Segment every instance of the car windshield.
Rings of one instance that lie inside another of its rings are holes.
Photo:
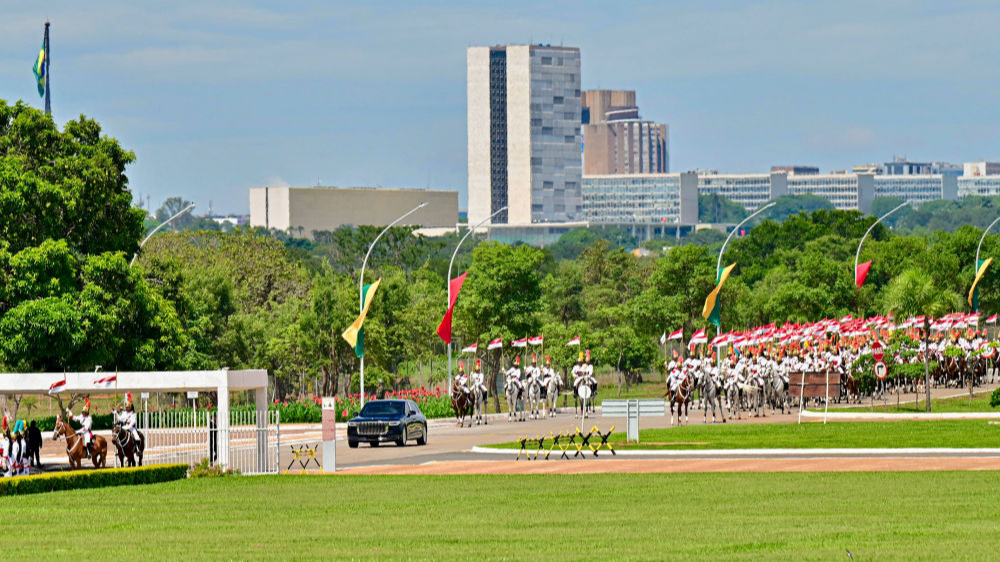
[[[403,402],[383,401],[374,401],[366,404],[361,411],[360,415],[364,417],[401,417],[405,406]]]

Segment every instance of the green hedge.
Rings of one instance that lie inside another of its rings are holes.
[[[187,475],[188,464],[165,464],[136,467],[51,473],[0,479],[0,496],[22,495],[64,490],[158,483],[184,479]]]

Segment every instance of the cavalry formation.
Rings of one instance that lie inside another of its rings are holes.
[[[550,359],[547,355],[543,366],[538,367],[536,354],[532,354],[531,363],[522,370],[520,364],[520,356],[514,356],[509,367],[503,374],[503,389],[508,408],[508,421],[521,421],[554,416],[558,410],[558,399],[565,385],[563,378],[552,367]],[[463,362],[459,362],[459,371],[451,390],[452,404],[459,426],[464,426],[465,419],[469,417],[478,425],[487,423],[486,406],[489,391],[482,370],[482,362],[478,358],[473,372],[470,377],[465,374]],[[580,353],[577,363],[571,370],[574,401],[574,413],[584,417],[594,411],[593,403],[597,393],[598,386],[588,350]]]
[[[805,381],[806,374],[815,373],[839,382],[837,394],[828,398],[835,402],[860,402],[863,397],[881,398],[889,392],[917,392],[925,389],[924,360],[929,364],[931,386],[972,387],[996,380],[1000,356],[986,329],[978,330],[978,314],[955,313],[930,322],[925,333],[923,317],[914,317],[896,325],[891,316],[866,319],[840,318],[805,324],[766,325],[742,332],[728,332],[708,341],[702,329],[694,334],[685,355],[674,349],[673,358],[664,362],[672,425],[689,422],[689,409],[696,397],[707,424],[710,411],[713,422],[763,416],[767,410],[784,413],[805,405],[790,385],[791,380]],[[519,356],[514,357],[509,368],[501,373],[509,421],[553,416],[565,381],[553,369],[548,356],[540,368],[534,355],[522,373]],[[464,426],[465,417],[474,417],[476,424],[484,423],[488,390],[479,359],[470,378],[465,375],[462,363],[451,394],[458,423]],[[598,386],[588,349],[571,369],[575,415],[586,416],[592,409]],[[891,376],[881,380],[872,375],[873,351],[884,346],[889,352],[885,358]],[[916,369],[895,368],[904,365],[917,365]],[[821,405],[827,398],[813,398]]]

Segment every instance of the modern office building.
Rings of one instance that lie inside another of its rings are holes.
[[[787,177],[787,193],[795,195],[810,194],[822,197],[828,200],[839,210],[859,210],[865,212],[869,212],[874,196],[874,176],[866,174],[843,173],[841,174],[823,174],[799,176],[793,175]]]
[[[718,194],[739,204],[751,212],[771,199],[788,193],[787,184],[788,175],[784,172],[777,172],[769,174],[720,174],[712,172],[698,174],[698,194]]]
[[[1000,175],[985,175],[983,176],[964,176],[957,178],[959,197],[974,196],[981,196],[992,197],[1000,195]]]
[[[475,224],[505,206],[510,208],[493,219],[493,223],[522,224],[578,221],[582,213],[581,182],[582,178],[581,139],[581,61],[579,48],[547,45],[502,45],[489,47],[470,47],[467,51],[468,186],[469,222]]]
[[[668,125],[640,119],[634,90],[589,90],[583,92],[581,99],[583,130],[584,158],[583,171],[585,175],[629,174],[660,174],[669,172],[669,132]]]
[[[875,197],[900,197],[912,204],[919,204],[929,201],[941,199],[955,200],[958,195],[958,177],[951,175],[939,175],[874,175],[874,191]]]
[[[458,219],[458,192],[408,189],[311,187],[259,187],[250,189],[250,226],[284,231],[294,236],[313,238],[313,231],[331,231],[345,225],[387,225],[424,201],[428,204],[403,221],[400,225],[419,225],[425,227],[455,227]]]
[[[696,225],[698,221],[698,179],[695,173],[678,174],[640,174],[584,175],[583,183],[584,219],[592,224],[609,223],[627,225],[640,224]]]

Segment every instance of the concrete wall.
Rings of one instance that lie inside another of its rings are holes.
[[[272,228],[285,231],[289,228],[289,187],[262,187],[250,189],[250,226],[255,227]]]
[[[680,224],[696,224],[699,222],[698,181],[697,173],[691,172],[680,173],[681,191],[681,209]]]
[[[387,225],[422,202],[428,202],[427,206],[408,217],[399,225],[418,225],[428,227],[454,227],[458,219],[458,192],[439,191],[358,188],[252,188],[251,193],[251,226],[265,226],[259,204],[256,215],[254,201],[261,201],[260,192],[267,190],[267,196],[271,211],[270,227],[299,235],[298,227],[302,227],[302,236],[311,238],[314,230],[332,231],[343,225]],[[277,207],[284,214],[284,220],[277,222],[274,213]]]
[[[490,95],[490,47],[470,47],[467,51],[467,92],[468,166],[468,219],[471,224],[476,224],[491,215],[491,178]]]

